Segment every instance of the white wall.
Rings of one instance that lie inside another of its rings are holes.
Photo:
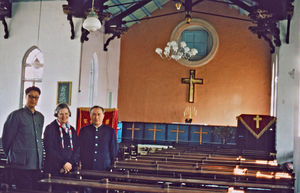
[[[93,93],[95,97],[92,105],[99,105],[105,108],[108,108],[108,93],[112,91],[112,103],[111,108],[117,108],[118,87],[119,83],[119,74],[120,52],[120,39],[115,39],[110,42],[107,52],[103,51],[103,47],[105,42],[110,36],[103,33],[104,28],[101,28],[100,31],[90,33],[88,36],[90,41],[84,42],[82,50],[81,71],[80,92],[78,96],[78,107],[89,107],[90,105],[88,100],[89,98],[89,90],[90,68],[90,64],[92,60],[94,53],[98,58],[98,62],[99,66],[98,71],[98,79],[96,93]]]
[[[296,187],[295,192],[300,192],[300,179],[299,181],[300,173],[300,129],[299,125],[300,121],[299,105],[300,98],[299,97],[299,77],[300,67],[299,69],[300,61],[300,4],[299,0],[294,2],[295,9],[291,24],[290,43],[288,44],[283,43],[279,51],[279,66],[278,89],[278,100],[277,102],[278,112],[276,144],[278,162],[283,163],[289,161],[294,161],[294,171],[296,175],[296,179],[295,183]],[[286,31],[286,22],[282,22],[281,34],[285,37]]]
[[[295,184],[295,192],[300,193],[300,139],[300,87],[300,35],[300,1],[298,0],[294,2],[295,10],[293,18],[294,19],[291,26],[292,26],[292,32],[291,36],[293,41],[295,42],[294,51],[295,54],[292,61],[294,63],[295,67],[295,72],[296,90],[295,88],[296,94],[295,105],[293,109],[294,111],[294,160],[293,158],[294,166],[295,170],[294,171],[296,179]]]
[[[295,62],[291,61],[295,59],[295,43],[292,37],[290,35],[291,41],[289,44],[286,44],[282,38],[282,45],[279,50],[279,54],[278,85],[277,111],[277,119],[276,142],[277,158],[280,163],[283,162],[292,161],[294,146],[294,123],[295,119],[294,115],[295,111],[296,94],[296,79],[289,75],[295,68]]]
[[[44,1],[42,2],[25,2],[13,3],[13,10],[12,18],[8,20],[10,36],[7,40],[3,38],[3,25],[0,25],[0,33],[2,37],[0,37],[0,92],[0,134],[2,134],[3,125],[9,113],[14,110],[19,108],[19,102],[21,83],[22,60],[25,53],[31,46],[35,45],[39,47],[44,54],[45,62],[41,99],[39,105],[39,109],[45,116],[45,125],[49,124],[54,119],[53,114],[56,104],[57,81],[72,81],[72,99],[71,110],[73,114],[70,120],[71,124],[75,126],[76,119],[77,97],[80,57],[81,48],[80,37],[80,30],[78,29],[81,25],[82,19],[74,19],[74,23],[77,29],[75,41],[70,39],[70,26],[62,9],[62,4],[68,3],[63,1]],[[40,30],[39,27],[40,4],[41,6]]]

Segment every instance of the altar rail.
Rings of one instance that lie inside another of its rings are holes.
[[[179,144],[182,145],[191,145],[196,146],[217,144],[218,145],[225,145],[236,146],[236,127],[232,126],[225,126],[203,125],[192,124],[174,123],[155,123],[133,122],[122,122],[122,142],[132,142],[142,144],[150,144],[173,145]]]

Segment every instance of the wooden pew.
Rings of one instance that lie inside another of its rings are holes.
[[[171,156],[167,156],[159,155],[153,154],[155,155],[147,155],[130,157],[130,158],[125,160],[142,160],[146,161],[146,160],[154,162],[158,161],[168,163],[174,162],[193,163],[198,165],[200,164],[221,165],[234,166],[238,165],[242,167],[257,168],[261,168],[264,170],[280,170],[278,166],[274,166],[265,164],[258,163],[254,160],[237,160],[237,158],[233,159],[222,159],[199,156],[198,158],[194,157],[189,157],[177,155]],[[267,162],[269,162],[266,160],[261,160]]]
[[[241,168],[247,168],[250,170],[254,170],[271,171],[269,170],[276,171],[282,171],[282,169],[278,166],[258,164],[256,163],[254,164],[242,162],[234,162],[234,163],[218,161],[207,160],[205,159],[192,161],[188,161],[184,162],[183,160],[169,159],[150,159],[148,158],[144,159],[131,158],[119,161],[118,160],[115,162],[123,163],[127,162],[125,163],[131,164],[129,163],[136,164],[134,163],[140,164],[144,163],[145,164],[160,164],[181,166],[185,167],[189,167],[199,169],[200,167],[207,166],[215,166],[234,167],[238,166]]]
[[[113,170],[129,170],[133,172],[143,173],[164,174],[173,175],[192,176],[201,176],[212,179],[230,179],[234,180],[239,179],[243,179],[247,180],[248,179],[253,180],[257,179],[256,174],[254,173],[246,173],[243,175],[237,175],[233,174],[233,171],[226,171],[204,170],[187,169],[175,168],[168,168],[160,167],[159,165],[155,167],[147,166],[134,166],[136,167],[124,165],[120,166],[121,165],[116,165]],[[278,180],[273,178],[275,177],[270,177],[272,178],[262,178],[261,180],[267,181],[271,180],[275,182],[278,181],[278,183],[283,181],[287,181],[284,179],[282,179]],[[263,173],[264,175],[273,176],[272,171],[268,172]],[[287,180],[290,181],[290,179]]]
[[[114,171],[129,171],[130,173],[143,174],[151,174],[157,176],[162,175],[172,177],[176,177],[185,178],[192,179],[190,178],[197,179],[209,180],[213,183],[216,180],[223,180],[229,182],[238,182],[249,183],[253,182],[257,183],[262,182],[260,183],[279,185],[284,185],[287,189],[291,189],[294,185],[294,180],[292,175],[291,178],[283,178],[285,177],[278,178],[277,174],[271,171],[267,172],[248,172],[241,175],[239,174],[233,174],[233,170],[215,169],[210,168],[209,170],[205,169],[199,170],[182,168],[174,167],[164,167],[160,166],[156,167],[146,166],[118,165],[114,167]]]
[[[211,160],[230,161],[242,161],[245,163],[255,163],[255,161],[259,159],[258,158],[252,159],[246,156],[244,156],[240,154],[224,155],[220,153],[212,152],[208,153],[204,152],[190,151],[192,150],[187,151],[183,149],[182,150],[174,149],[162,149],[162,150],[154,152],[155,153],[150,152],[146,155],[138,155],[137,158],[139,157],[146,156],[152,156],[174,158],[183,158],[192,159]],[[271,157],[271,159],[264,159],[267,161],[273,160],[275,159]]]
[[[180,187],[175,187],[168,185],[170,184],[159,185],[155,185],[139,183],[117,182],[108,182],[110,181],[106,180],[103,182],[99,182],[99,180],[76,179],[72,178],[67,178],[51,177],[53,178],[44,179],[40,180],[40,183],[46,184],[50,185],[50,191],[51,189],[51,185],[56,184],[77,187],[87,187],[99,189],[112,190],[127,191],[134,192],[138,192],[161,193],[225,193],[228,191],[224,189],[202,188]]]
[[[208,187],[212,185],[223,186],[228,187],[226,188],[232,187],[236,187],[245,189],[246,188],[258,188],[268,190],[274,192],[278,192],[282,193],[284,191],[288,191],[293,192],[293,185],[280,185],[272,183],[253,182],[247,181],[249,182],[241,182],[231,181],[233,182],[222,180],[205,180],[194,178],[170,177],[160,175],[146,174],[138,173],[140,174],[132,174],[121,172],[115,171],[111,172],[99,171],[85,170],[74,172],[72,174],[78,178],[87,178],[92,177],[100,179],[101,178],[107,178],[110,180],[125,180],[141,182],[155,183],[159,182],[164,183],[169,183],[176,184],[179,186],[183,184],[189,187],[191,186]]]
[[[192,153],[199,152],[208,154],[227,155],[238,155],[251,159],[268,159],[266,160],[272,159],[270,160],[274,159],[275,154],[263,151],[257,150],[248,150],[229,148],[219,148],[216,146],[190,146],[176,146],[176,148],[161,149],[163,150],[159,151],[163,153],[170,152],[175,152],[188,153]]]
[[[10,190],[8,191],[6,192],[8,193],[29,193],[28,190]],[[30,193],[48,193],[48,191],[44,191],[34,190],[30,190]],[[63,192],[55,192],[58,193],[65,193]],[[2,192],[4,193],[7,191]]]
[[[0,193],[2,189],[4,191],[5,191],[9,189],[9,186],[7,176],[7,168],[6,163],[7,165],[7,159],[6,159],[4,151],[2,147],[2,143],[0,139]]]
[[[256,159],[250,159],[242,156],[238,154],[236,155],[222,155],[214,153],[200,153],[196,152],[192,153],[191,152],[187,153],[177,152],[158,152],[154,153],[150,153],[143,156],[157,156],[174,157],[179,157],[194,158],[198,158],[202,159],[205,158],[223,160],[235,160],[240,159],[242,158],[246,160],[251,161],[258,160]]]
[[[185,152],[175,151],[171,149],[170,151],[166,150],[164,150],[152,153],[148,153],[147,155],[152,155],[152,156],[156,155],[157,156],[176,157],[181,156],[181,157],[192,158],[200,158],[200,159],[204,157],[206,158],[222,160],[235,160],[239,157],[249,161],[258,160],[258,158],[253,159],[246,156],[244,156],[240,154],[231,155],[227,155],[219,154],[215,152],[208,153],[198,152]],[[274,158],[270,159],[264,159],[269,161],[271,160],[274,160]]]
[[[114,162],[114,166],[118,165],[120,166],[125,165],[134,167],[137,166],[149,166],[154,167],[175,168],[187,169],[204,170],[215,170],[230,171],[232,172],[237,167],[241,169],[246,168],[248,173],[251,173],[259,171],[268,171],[279,172],[283,170],[279,167],[274,167],[274,169],[270,167],[263,167],[265,166],[259,167],[258,165],[254,166],[245,165],[241,164],[232,164],[232,165],[220,163],[195,162],[188,162],[186,163],[182,162],[162,161],[142,160],[126,160],[122,161],[116,161]]]

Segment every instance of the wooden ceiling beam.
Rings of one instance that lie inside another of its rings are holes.
[[[128,9],[124,11],[112,18],[108,21],[106,22],[105,26],[108,27],[112,25],[121,25],[122,21],[123,18],[129,15],[142,7],[148,3],[152,1],[153,0],[143,0],[136,3],[136,4],[128,8]]]
[[[241,8],[249,12],[249,13],[253,11],[253,7],[250,6],[244,3],[240,0],[228,0],[231,2]]]
[[[196,1],[192,3],[192,7],[198,4],[199,3],[203,2],[205,0],[196,0]]]

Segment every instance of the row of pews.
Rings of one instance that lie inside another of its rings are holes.
[[[121,151],[121,155],[114,163],[110,171],[95,171],[79,170],[67,175],[59,177],[48,175],[39,182],[44,187],[42,191],[37,189],[36,193],[51,192],[58,192],[53,187],[61,186],[68,187],[74,192],[81,192],[87,187],[101,190],[105,192],[140,193],[138,192],[169,193],[255,193],[263,192],[272,193],[290,193],[294,192],[294,174],[286,172],[276,163],[275,155],[270,155],[262,151],[231,149],[233,148],[201,147],[187,147],[183,146],[163,148],[149,148],[146,146],[140,149],[135,145],[132,144],[124,146],[130,151]],[[18,190],[7,188],[5,181],[6,161],[3,150],[0,145],[0,176],[1,188],[0,192],[23,192]]]
[[[7,190],[8,188],[7,170],[7,159],[6,159],[4,151],[2,147],[2,141],[0,137],[0,192],[4,190]]]
[[[259,151],[243,152],[233,149],[215,149],[210,147],[206,148],[177,147],[148,152],[142,155],[136,150],[134,155],[129,155],[124,158],[116,160],[110,171],[92,171],[80,170],[72,173],[64,177],[49,177],[41,180],[41,183],[49,185],[49,191],[51,191],[53,185],[64,185],[72,187],[89,187],[99,189],[103,189],[112,192],[153,192],[157,193],[164,192],[184,193],[197,192],[216,193],[214,192],[235,193],[255,193],[259,192],[282,193],[290,193],[294,192],[294,177],[292,173],[284,172],[274,159],[274,156]],[[257,157],[261,159],[253,159]]]
[[[12,192],[13,193],[29,193],[27,190],[17,190],[13,182],[12,181],[10,174],[10,169],[8,164],[7,163],[7,159],[5,155],[4,151],[2,147],[2,142],[0,137],[0,193]],[[47,193],[49,191],[35,190],[31,190],[30,193]]]

